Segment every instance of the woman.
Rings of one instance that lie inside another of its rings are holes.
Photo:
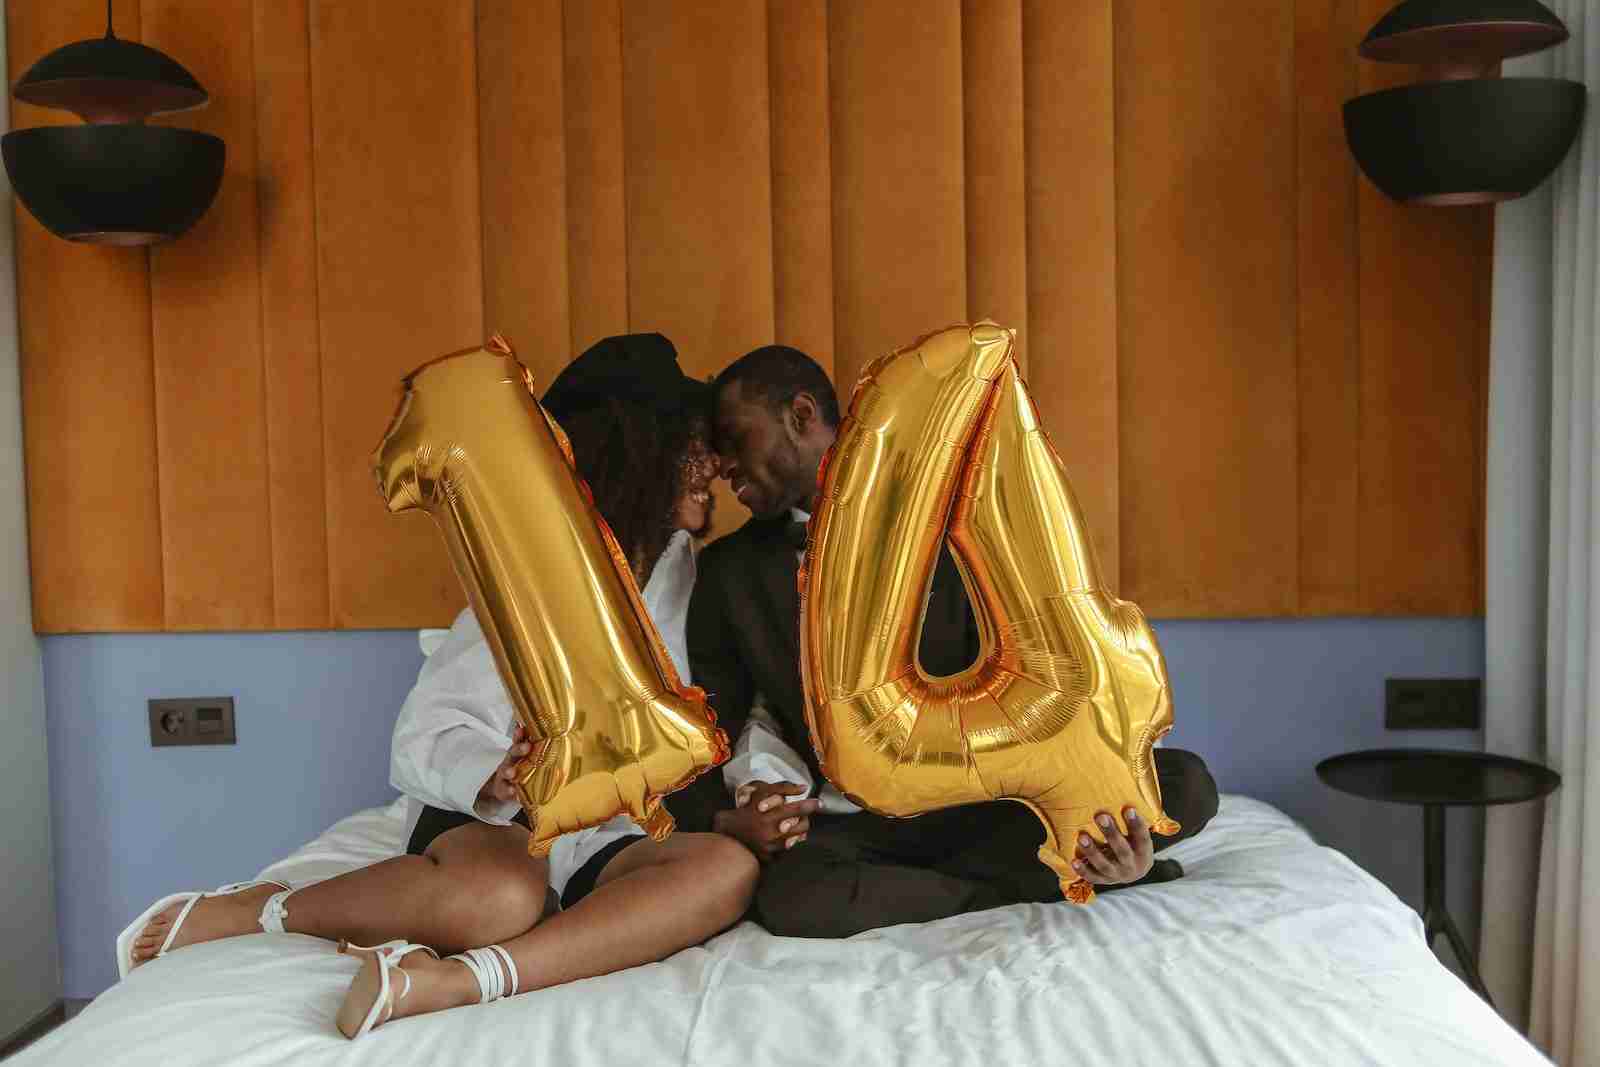
[[[758,861],[741,844],[723,835],[679,833],[655,843],[626,817],[557,839],[548,860],[528,856],[529,831],[511,785],[515,764],[529,752],[477,621],[469,609],[458,618],[444,644],[427,661],[398,718],[390,779],[409,799],[411,828],[407,854],[297,891],[275,883],[255,883],[161,900],[119,938],[119,963],[125,970],[189,944],[264,930],[298,932],[340,941],[340,948],[367,955],[338,1015],[340,1031],[354,1038],[391,1019],[494,999],[658,960],[720,932],[743,916],[758,877]],[[578,469],[629,561],[647,607],[682,678],[689,679],[683,627],[694,576],[693,537],[709,528],[717,461],[706,441],[706,386],[682,374],[671,342],[657,333],[605,339],[584,353],[559,375],[542,403],[568,434]],[[547,896],[559,896],[563,910],[547,917]],[[408,937],[366,950],[348,942],[374,943]]]

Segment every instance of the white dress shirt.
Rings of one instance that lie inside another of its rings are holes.
[[[408,839],[425,805],[470,814],[489,824],[509,825],[521,806],[517,802],[478,804],[478,791],[505,757],[516,717],[477,619],[469,607],[459,615],[443,643],[424,663],[415,686],[404,703],[395,728],[391,756],[391,784],[408,797]],[[690,676],[686,645],[686,617],[695,574],[695,549],[689,533],[680,531],[670,540],[641,595],[681,679],[688,685]],[[563,835],[554,843],[550,856],[550,884],[559,897],[572,875],[603,847],[620,838],[643,834],[631,818],[621,815],[598,827]]]

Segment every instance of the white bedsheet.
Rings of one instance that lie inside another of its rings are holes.
[[[660,964],[480,1006],[398,1021],[353,1044],[335,1032],[333,1015],[358,964],[320,940],[298,935],[259,935],[195,946],[138,970],[15,1060],[16,1066],[228,1064],[250,1067],[312,1067],[316,1065],[549,1064],[575,1067],[688,1064],[750,1067],[815,1064],[1158,1065],[1541,1064],[1547,1062],[1431,956],[1417,915],[1342,855],[1318,846],[1288,818],[1259,802],[1229,795],[1206,833],[1171,850],[1188,872],[1179,882],[1103,895],[1090,907],[1028,905],[874,932],[840,943],[775,938],[749,923]],[[402,805],[352,815],[264,874],[303,885],[396,853],[401,847]]]

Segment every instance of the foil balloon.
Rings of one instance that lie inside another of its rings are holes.
[[[432,516],[483,630],[517,716],[527,731],[533,749],[517,769],[516,785],[532,831],[530,850],[541,854],[561,835],[627,813],[658,841],[674,826],[660,799],[727,758],[728,746],[702,691],[682,684],[642,601],[632,571],[575,470],[567,438],[531,393],[531,377],[499,337],[482,346],[427,363],[405,379],[402,402],[373,458],[379,490],[392,513],[420,509]]]
[[[1042,430],[1014,356],[1014,332],[987,322],[940,331],[872,363],[863,373],[822,473],[800,581],[802,664],[813,743],[827,777],[857,804],[887,816],[908,816],[965,803],[1009,799],[1028,805],[1046,828],[1039,858],[1059,876],[1065,898],[1086,904],[1094,890],[1070,866],[1079,831],[1104,842],[1094,815],[1133,807],[1157,833],[1176,834],[1179,825],[1164,814],[1151,746],[1173,723],[1165,663],[1143,612],[1105,589],[1081,513],[1057,454]],[[956,677],[930,678],[916,662],[922,614],[940,548],[947,536],[978,619],[983,648],[977,663]]]

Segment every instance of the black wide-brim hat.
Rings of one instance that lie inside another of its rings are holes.
[[[653,409],[667,415],[706,414],[712,386],[683,374],[674,345],[659,332],[610,336],[591,346],[564,368],[543,396],[542,406],[558,422],[577,412],[603,406],[612,398]]]

